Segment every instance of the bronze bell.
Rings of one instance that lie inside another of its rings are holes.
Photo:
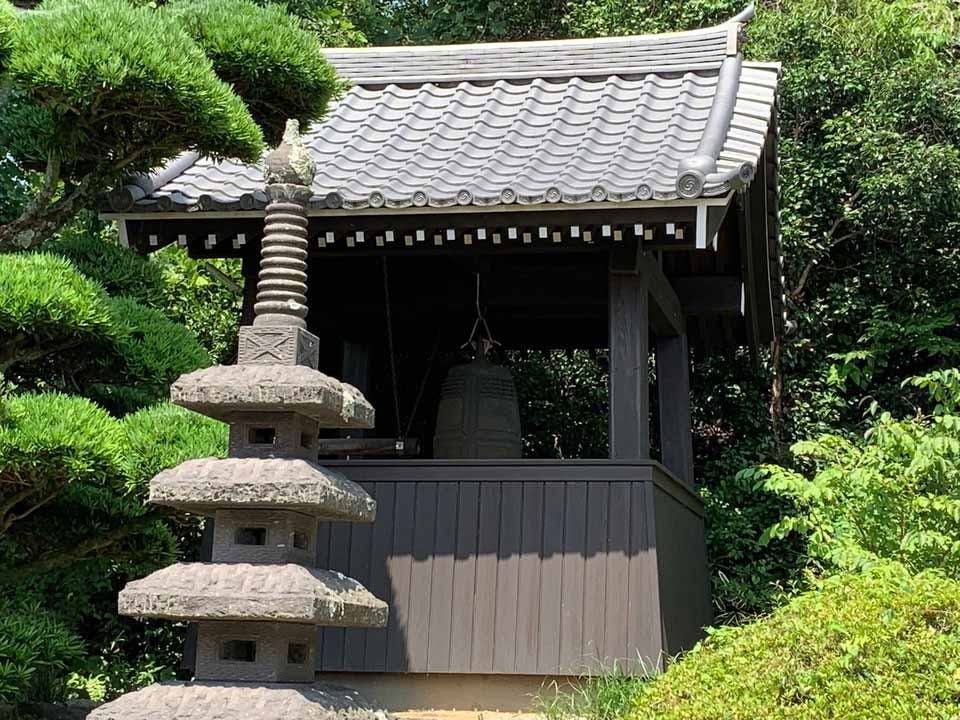
[[[442,383],[433,446],[434,458],[520,458],[522,454],[521,428],[517,392],[509,369],[490,363],[482,354],[473,361],[453,366]]]

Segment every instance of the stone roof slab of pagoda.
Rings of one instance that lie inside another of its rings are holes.
[[[388,720],[387,713],[370,705],[359,693],[351,689],[327,684],[258,684],[203,682],[169,682],[150,686],[125,695],[92,711],[89,720]]]
[[[237,412],[296,412],[313,419],[325,428],[369,428],[374,426],[374,409],[356,388],[309,367],[301,365],[253,364],[205,368],[181,376],[171,387],[171,402],[216,419],[227,421]]]
[[[751,181],[771,123],[780,66],[742,61],[740,50],[742,25],[749,12],[719,26],[683,33],[583,40],[391,48],[330,49],[327,58],[353,85],[303,137],[317,167],[311,204],[314,211],[481,207],[495,210],[516,206],[560,206],[721,197]],[[120,213],[255,210],[265,207],[263,166],[205,159],[188,152],[154,175],[135,179],[105,198],[105,209]]]
[[[386,603],[374,596],[358,582],[335,571],[310,568],[293,564],[207,563],[179,563],[155,572],[145,578],[131,582],[119,594],[119,610],[122,615],[179,620],[217,620],[286,622],[348,627],[382,627],[386,624],[388,611]]]
[[[201,458],[187,461],[171,469],[164,470],[150,481],[149,502],[200,515],[208,515],[218,509],[272,509],[296,511],[323,520],[371,522],[375,517],[376,503],[361,487],[337,471],[325,468],[304,459],[290,458]]]

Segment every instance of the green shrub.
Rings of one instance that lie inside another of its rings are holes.
[[[50,692],[63,696],[68,673],[73,672],[70,693],[99,693],[110,697],[155,679],[173,677],[182,648],[184,625],[164,622],[145,623],[116,615],[116,594],[126,584],[180,558],[197,560],[201,519],[167,513],[144,504],[150,477],[190,457],[221,456],[226,452],[226,425],[170,405],[160,405],[117,419],[86,399],[51,393],[13,395],[0,400],[0,596],[23,606],[36,604],[56,609],[57,618],[82,638],[89,658],[80,664],[67,657],[68,665],[50,668]],[[0,616],[0,687],[10,688],[20,672],[4,665],[2,652],[3,624]],[[17,699],[29,699],[20,681],[12,691]]]
[[[158,311],[143,306],[133,300],[122,298],[109,298],[118,330],[114,355],[91,363],[86,375],[90,396],[117,414],[125,414],[164,399],[172,382],[182,374],[210,364],[210,357],[191,332],[181,325],[171,321]]]
[[[160,269],[148,259],[90,232],[77,232],[45,245],[45,251],[65,256],[85,276],[99,283],[109,295],[127,297],[154,309],[162,309],[164,300],[164,282]]]
[[[6,0],[0,0],[0,71],[2,71],[9,54],[12,42],[12,34],[17,20],[15,8]]]
[[[24,389],[51,389],[68,390],[86,395],[117,414],[124,414],[165,399],[170,384],[181,374],[210,364],[211,358],[191,331],[129,297],[108,297],[100,286],[64,258],[45,253],[0,254],[0,297],[5,298],[0,310],[0,372],[16,369],[15,381]],[[75,255],[91,275],[98,276],[116,288],[141,287],[140,295],[156,298],[164,293],[158,269],[147,270],[142,261],[96,239],[71,241],[63,246],[68,254]],[[150,289],[144,281],[155,283]]]
[[[227,449],[227,426],[223,423],[165,402],[124,417],[121,423],[132,466],[130,480],[134,486],[144,487],[149,480],[162,470],[175,466],[191,458],[208,457],[225,457]]]
[[[934,567],[960,579],[960,413],[960,370],[942,370],[913,379],[906,384],[926,390],[935,406],[931,414],[919,413],[902,421],[882,412],[862,438],[849,439],[835,434],[794,444],[793,453],[813,468],[806,474],[772,464],[743,472],[743,476],[795,503],[795,509],[767,530],[768,538],[783,538],[794,532],[807,538],[810,556],[819,563],[837,568],[855,570],[884,559],[900,561],[913,572]]]
[[[106,296],[97,284],[82,274],[67,260],[49,253],[0,255],[0,334],[0,372],[19,361],[40,358],[56,350],[65,350],[85,342],[101,343],[115,336],[112,313]]]
[[[0,601],[0,702],[47,701],[58,699],[63,696],[67,669],[81,661],[83,657],[83,645],[79,638],[51,614],[37,604],[24,604],[5,599]]]
[[[744,626],[719,630],[653,682],[638,684],[635,705],[628,717],[644,720],[901,720],[905,718],[943,720],[956,719],[960,700],[960,583],[930,572],[912,576],[900,566],[884,565],[864,574],[839,575],[825,582],[822,589],[802,594],[766,618]]]
[[[126,475],[127,468],[121,433],[116,421],[103,410],[84,398],[51,393],[17,395],[5,399],[0,408],[0,537],[15,524],[45,506],[71,483],[86,482],[117,482]]]
[[[243,278],[240,259],[212,259],[200,261],[191,259],[184,249],[172,243],[153,255],[151,259],[161,272],[165,287],[164,311],[171,319],[181,323],[195,334],[216,363],[229,363],[236,358],[237,337],[241,314]]]

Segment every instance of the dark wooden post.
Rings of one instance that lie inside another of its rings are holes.
[[[693,455],[689,397],[689,354],[686,334],[672,335],[657,335],[655,346],[662,464],[682,481],[692,486],[694,482]]]
[[[343,381],[353,386],[366,396],[370,391],[371,365],[371,345],[353,342],[348,340],[343,340],[341,377]],[[342,430],[339,434],[343,437],[362,438],[371,433],[361,429]]]
[[[260,252],[258,248],[248,248],[241,261],[241,266],[244,284],[243,288],[242,305],[240,325],[245,326],[252,325],[254,317],[254,306],[256,299]]]
[[[646,277],[633,271],[623,272],[612,261],[609,276],[609,454],[612,459],[650,458],[649,408],[649,294]]]

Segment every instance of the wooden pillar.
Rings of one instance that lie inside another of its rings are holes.
[[[692,439],[690,413],[689,362],[688,342],[685,334],[673,336],[658,335],[656,339],[656,363],[661,451],[661,459],[664,466],[680,480],[691,486],[694,482]]]
[[[370,391],[371,381],[371,345],[344,340],[343,343],[341,377],[342,381],[354,386],[367,397]],[[340,436],[345,437],[360,438],[369,435],[367,431],[359,429],[342,430]]]
[[[242,326],[252,325],[254,318],[254,306],[256,298],[259,266],[259,248],[248,248],[241,260],[241,267],[243,279],[243,287],[242,306],[240,322]]]
[[[646,277],[639,273],[610,271],[609,278],[609,442],[609,454],[612,459],[650,458],[649,401],[649,292]]]

